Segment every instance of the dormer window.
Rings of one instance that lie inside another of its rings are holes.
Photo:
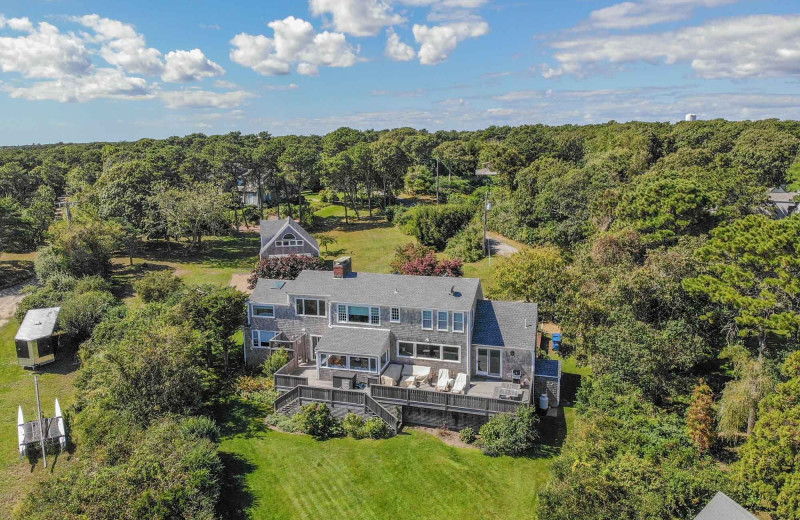
[[[293,233],[287,233],[283,235],[282,239],[275,242],[276,247],[292,247],[303,246],[304,242],[305,241],[297,239]]]

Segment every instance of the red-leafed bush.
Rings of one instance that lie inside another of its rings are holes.
[[[401,266],[400,270],[401,274],[411,275],[463,277],[463,268],[461,259],[446,260],[439,261],[436,257],[435,253],[431,251],[423,257],[417,258],[407,262]]]
[[[326,266],[324,260],[318,257],[314,257],[301,255],[289,255],[282,257],[261,258],[252,272],[248,280],[248,288],[254,289],[259,278],[280,279],[295,279],[302,270],[325,270]]]

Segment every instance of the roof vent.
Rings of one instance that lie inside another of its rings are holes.
[[[450,289],[450,295],[455,296],[455,287],[453,284]]]
[[[397,288],[395,286],[394,293],[394,294],[398,294],[399,292]]]

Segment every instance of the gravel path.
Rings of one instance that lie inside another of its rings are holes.
[[[494,233],[487,236],[487,240],[491,249],[492,256],[510,256],[518,252],[518,248],[507,242],[503,241],[503,237]]]
[[[18,304],[22,299],[24,295],[20,293],[24,287],[33,281],[29,281],[0,291],[0,327],[6,324],[11,318],[16,310]]]

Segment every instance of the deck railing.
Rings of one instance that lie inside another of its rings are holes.
[[[299,365],[299,360],[297,356],[293,356],[286,364],[276,371],[273,377],[275,387],[280,389],[293,388],[302,385],[308,385],[308,378],[304,377],[291,375],[291,373],[298,369]]]
[[[378,401],[389,401],[395,404],[421,406],[452,411],[481,412],[488,414],[507,412],[512,412],[525,403],[521,401],[516,401],[432,391],[383,385],[372,385],[370,388],[371,396]]]
[[[321,402],[332,405],[340,405],[364,407],[365,412],[370,411],[384,421],[392,430],[396,434],[402,426],[402,421],[379,403],[364,392],[353,390],[314,387],[306,386],[297,386],[275,399],[275,410],[279,410],[295,401],[299,401],[301,405],[306,401]]]

